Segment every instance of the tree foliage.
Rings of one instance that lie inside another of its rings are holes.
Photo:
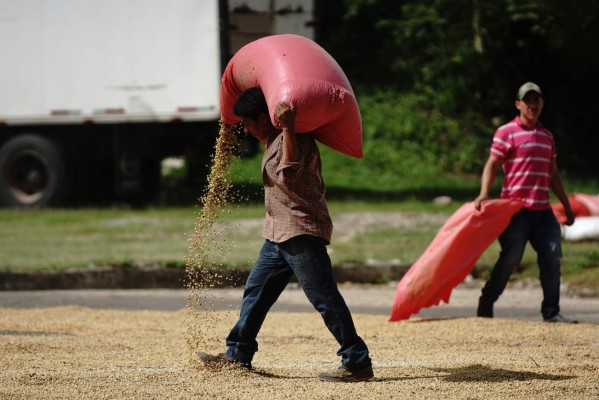
[[[561,164],[571,170],[590,173],[599,171],[599,159],[593,155],[599,148],[599,137],[592,130],[599,103],[595,94],[599,88],[599,81],[595,77],[599,71],[599,53],[596,48],[599,37],[599,0],[493,0],[327,0],[318,3],[317,34],[319,40],[335,57],[347,74],[360,98],[369,98],[364,125],[367,132],[384,127],[372,128],[366,125],[378,110],[394,128],[377,139],[434,147],[437,154],[452,152],[450,160],[440,163],[445,168],[468,170],[474,167],[469,159],[473,157],[486,158],[486,154],[480,154],[482,143],[487,148],[496,125],[515,117],[514,99],[517,88],[526,81],[535,81],[543,90],[547,102],[542,121],[556,136]],[[391,103],[402,108],[397,116],[380,103],[380,98],[397,100]],[[436,134],[432,137],[424,133],[432,131],[428,125],[433,125]],[[439,143],[446,143],[448,147],[439,150]]]

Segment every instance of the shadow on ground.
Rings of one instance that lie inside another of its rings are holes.
[[[477,364],[469,366],[456,368],[433,368],[432,371],[447,373],[442,379],[449,382],[492,382],[515,381],[545,380],[552,381],[558,381],[572,379],[576,376],[556,375],[523,371],[514,371],[498,368],[494,368]]]

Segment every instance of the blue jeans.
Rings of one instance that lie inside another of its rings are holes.
[[[495,302],[503,292],[513,271],[519,264],[523,256],[526,244],[529,240],[537,255],[540,280],[543,292],[543,301],[541,307],[542,318],[550,318],[559,313],[560,279],[560,263],[562,254],[561,245],[561,235],[560,228],[551,209],[539,211],[534,211],[523,209],[514,216],[508,226],[499,238],[501,252],[489,279],[483,288],[481,298],[489,302]]]
[[[279,244],[266,240],[262,248],[255,266],[248,277],[242,301],[239,320],[232,329],[226,339],[227,348],[226,355],[233,360],[250,365],[254,354],[258,349],[256,338],[268,311],[278,298],[294,274],[297,278],[311,304],[321,315],[327,327],[341,347],[336,354],[342,357],[341,364],[350,369],[363,368],[371,365],[368,349],[363,340],[358,336],[349,310],[341,294],[333,277],[331,262],[326,250],[326,242],[318,237],[307,235],[300,235]]]

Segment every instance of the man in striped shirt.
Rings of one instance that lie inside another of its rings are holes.
[[[531,82],[527,82],[519,88],[515,104],[520,113],[515,119],[497,129],[494,135],[491,152],[482,173],[480,194],[474,201],[475,209],[480,210],[482,202],[489,198],[489,192],[500,166],[502,166],[504,176],[502,184],[501,198],[518,198],[524,200],[524,208],[513,217],[509,225],[499,238],[501,252],[488,280],[483,288],[476,316],[493,318],[493,305],[505,288],[510,276],[523,257],[526,243],[530,242],[537,254],[543,297],[541,311],[544,321],[569,323],[576,322],[561,315],[559,306],[561,246],[561,231],[550,205],[549,190],[551,189],[564,207],[567,217],[567,225],[574,223],[574,215],[570,206],[556,162],[556,151],[553,135],[538,121],[544,105],[543,95],[539,86]]]

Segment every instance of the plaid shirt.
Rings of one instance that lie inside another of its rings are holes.
[[[321,162],[319,150],[312,134],[297,134],[300,159],[296,162],[281,165],[283,135],[279,134],[267,147],[262,160],[262,169],[265,198],[266,217],[263,232],[263,237],[277,244],[297,236],[307,234],[319,237],[330,243],[333,227],[325,198],[325,187],[321,171]]]

